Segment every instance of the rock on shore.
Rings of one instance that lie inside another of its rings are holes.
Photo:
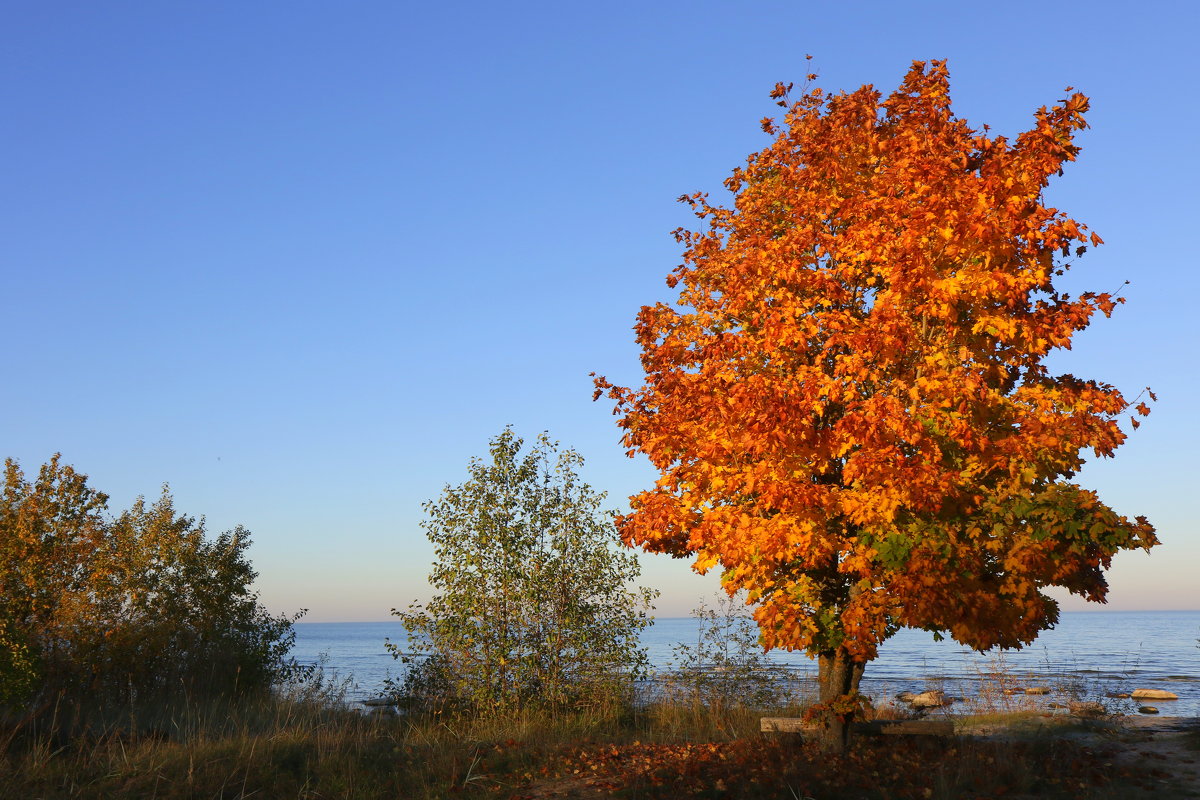
[[[950,705],[952,699],[945,696],[944,692],[937,690],[932,690],[916,694],[909,692],[903,692],[896,696],[897,699],[908,704],[917,709],[926,708],[935,708]]]

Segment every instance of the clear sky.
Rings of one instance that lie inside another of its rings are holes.
[[[976,124],[1014,135],[1070,84],[1094,100],[1081,156],[1051,187],[1049,200],[1095,230],[1108,242],[1081,259],[1070,285],[1110,292],[1127,280],[1126,305],[1088,330],[1055,364],[1063,371],[1116,384],[1132,396],[1149,384],[1160,397],[1152,414],[1111,461],[1088,466],[1080,478],[1120,512],[1150,516],[1165,543],[1152,554],[1122,554],[1110,574],[1112,609],[1200,608],[1200,540],[1196,531],[1200,317],[1190,306],[1200,292],[1195,252],[1198,120],[1195,4],[1175,2],[664,2],[594,3],[10,2],[0,12],[0,273],[7,383],[0,397],[0,444],[30,472],[59,450],[120,508],[170,482],[178,506],[220,531],[241,523],[252,531],[262,599],[275,612],[310,608],[309,620],[373,620],[426,595],[431,551],[419,527],[421,503],[465,478],[467,461],[509,422],[528,439],[544,429],[588,458],[585,475],[617,505],[654,479],[646,462],[625,459],[607,401],[592,403],[592,370],[626,385],[641,380],[631,328],[638,306],[671,297],[663,281],[681,253],[668,231],[695,221],[673,198],[700,189],[721,196],[721,179],[767,142],[757,120],[778,110],[767,95],[777,80],[802,82],[808,53],[825,89],[894,88],[914,59],[948,58],[956,112]],[[690,574],[686,562],[644,557],[644,581],[663,590],[659,615],[685,615],[717,582]]]

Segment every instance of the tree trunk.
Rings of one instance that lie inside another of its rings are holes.
[[[837,650],[822,652],[818,657],[819,702],[823,704],[833,702],[841,698],[857,693],[866,663],[853,661],[843,648]],[[849,741],[849,720],[841,715],[827,714],[826,727],[822,742],[827,751],[839,753],[846,751]]]

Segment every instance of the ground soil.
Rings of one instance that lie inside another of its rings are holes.
[[[1172,776],[1170,781],[1178,793],[1174,796],[1200,798],[1200,718],[1178,718],[1131,717],[1121,720],[1122,730],[1130,741],[1128,749],[1122,755],[1131,761],[1155,760]]]
[[[1114,766],[1149,766],[1166,774],[1157,779],[1158,785],[1151,788],[1129,787],[1128,799],[1135,800],[1146,798],[1200,798],[1200,718],[1139,715],[1126,715],[1086,721],[1078,725],[1062,724],[1061,718],[1048,723],[1043,734],[1059,735],[1099,745],[1117,745]],[[1029,724],[1025,720],[1022,725],[1013,727],[1000,722],[975,729],[970,735],[993,737],[1021,736],[1029,734]]]

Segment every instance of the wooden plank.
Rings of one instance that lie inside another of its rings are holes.
[[[882,720],[864,723],[854,723],[852,727],[853,732],[866,735],[918,735],[951,736],[955,733],[952,720],[922,720]],[[760,731],[770,733],[798,733],[811,736],[818,736],[823,729],[819,724],[807,722],[800,718],[790,717],[762,717],[760,721]]]
[[[880,728],[880,733],[886,735],[921,735],[952,736],[954,732],[953,722],[949,720],[935,720],[924,719],[920,720],[897,720],[881,721]]]

